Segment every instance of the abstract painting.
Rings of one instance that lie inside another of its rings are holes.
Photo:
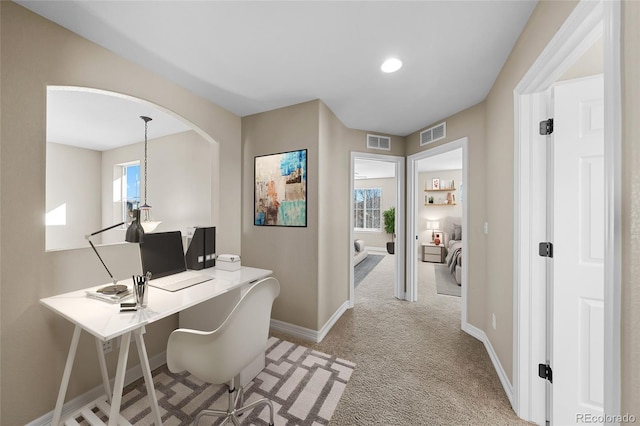
[[[254,225],[263,226],[307,227],[306,201],[307,177],[307,149],[293,151],[255,157],[254,171],[255,183],[254,214]]]

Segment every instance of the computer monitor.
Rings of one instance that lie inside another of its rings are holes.
[[[140,243],[140,250],[143,273],[151,272],[151,279],[159,278],[170,275],[186,271],[185,257],[183,249],[182,236],[180,231],[170,231],[172,232],[149,233],[144,235]]]
[[[199,270],[215,266],[216,249],[215,246],[215,227],[196,227],[192,238],[186,252],[186,260],[187,268],[193,270]]]

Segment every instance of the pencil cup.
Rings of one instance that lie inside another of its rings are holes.
[[[145,276],[139,276],[134,286],[134,290],[135,300],[138,307],[143,308],[147,307],[148,299],[148,278]]]

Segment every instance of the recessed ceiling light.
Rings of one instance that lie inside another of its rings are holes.
[[[402,61],[396,58],[389,58],[382,64],[381,69],[382,71],[386,73],[390,73],[394,72],[398,70],[402,67]]]

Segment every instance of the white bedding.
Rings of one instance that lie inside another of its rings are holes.
[[[462,240],[450,240],[449,243],[448,253],[446,257],[445,262],[449,267],[451,273],[455,275],[455,267],[459,262],[461,258],[462,246]]]

